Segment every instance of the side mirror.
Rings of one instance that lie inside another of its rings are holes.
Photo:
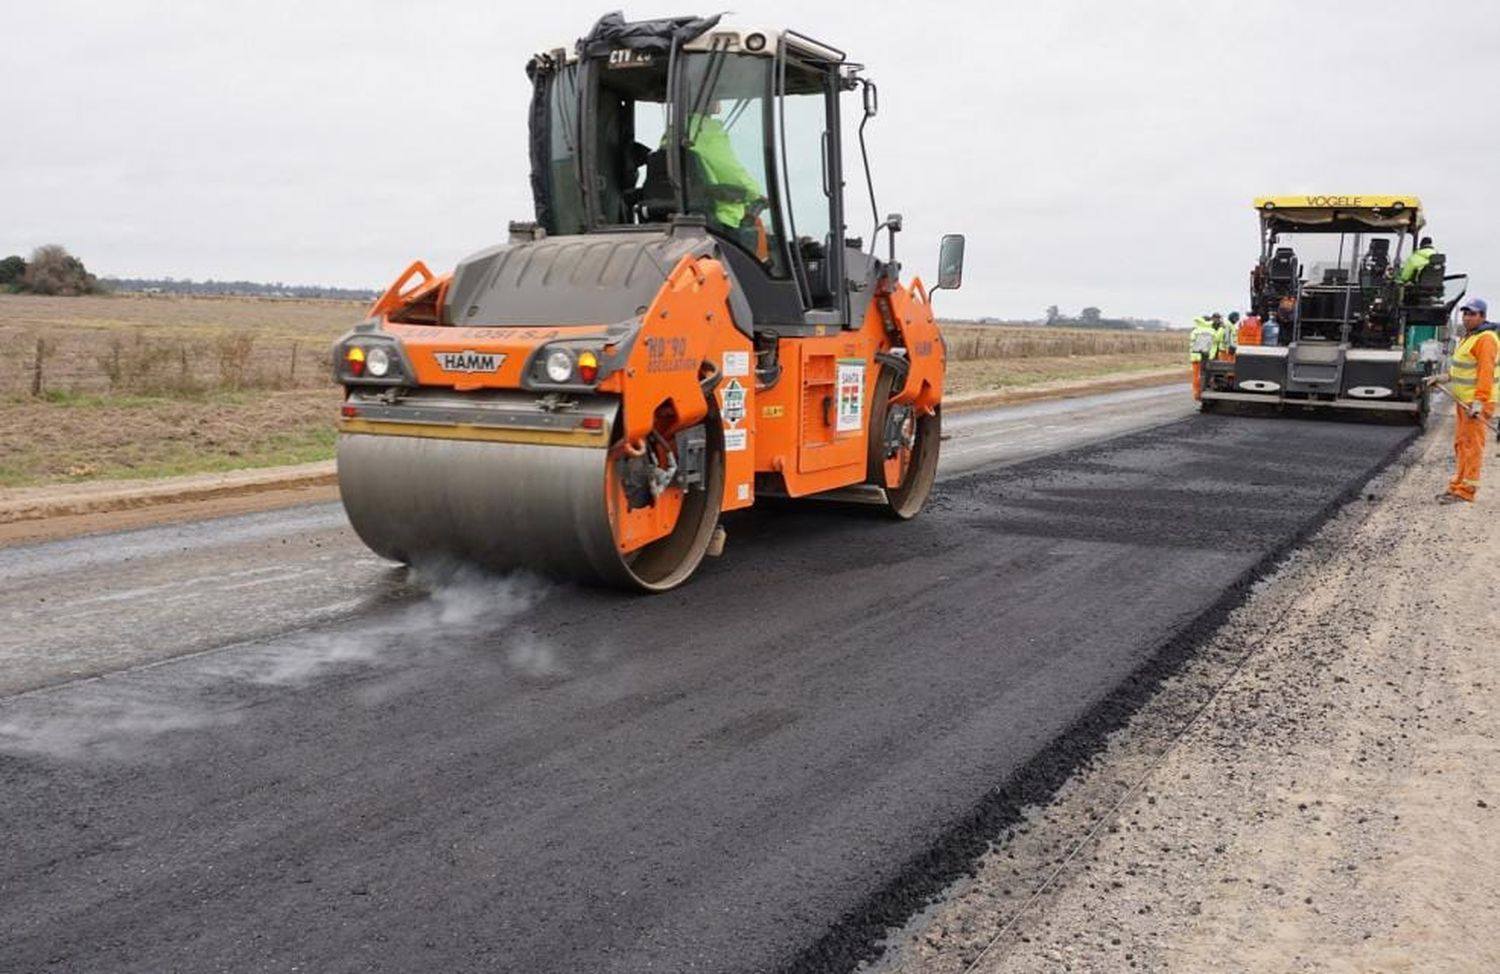
[[[875,84],[869,81],[864,81],[862,91],[864,116],[873,118],[878,112],[878,90]]]
[[[1445,275],[1444,282],[1444,291],[1442,300],[1451,316],[1452,310],[1467,294],[1468,274]]]
[[[936,289],[957,289],[961,287],[965,244],[965,237],[961,234],[950,234],[942,236],[938,264],[938,277]]]

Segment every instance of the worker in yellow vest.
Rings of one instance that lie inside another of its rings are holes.
[[[1217,343],[1214,358],[1225,362],[1231,358],[1231,347],[1232,343],[1229,336],[1229,327],[1226,323],[1222,314],[1218,312],[1212,312],[1209,322],[1215,331]]]
[[[1194,319],[1190,337],[1190,361],[1192,372],[1192,387],[1194,400],[1198,400],[1201,396],[1202,381],[1201,377],[1202,363],[1216,357],[1219,345],[1219,334],[1213,327],[1207,316],[1199,316]]]
[[[1487,302],[1478,298],[1467,301],[1461,308],[1464,335],[1453,355],[1449,371],[1427,378],[1427,384],[1444,383],[1457,403],[1455,439],[1456,472],[1445,493],[1439,495],[1439,502],[1448,504],[1473,501],[1479,485],[1485,436],[1500,396],[1496,376],[1496,363],[1500,353],[1500,335],[1487,319]]]

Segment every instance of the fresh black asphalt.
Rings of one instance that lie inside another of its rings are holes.
[[[390,598],[354,619],[222,649],[0,701],[0,971],[752,971],[845,969],[878,948],[876,938],[962,870],[1015,801],[1044,795],[1152,682],[1142,676],[1187,650],[1253,576],[1328,515],[1407,442],[1408,428],[1268,418],[1198,416],[1101,445],[944,481],[925,515],[904,525],[835,506],[783,506],[730,519],[728,551],[683,589],[653,598],[466,577],[428,597],[391,572]]]

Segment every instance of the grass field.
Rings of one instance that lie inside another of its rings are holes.
[[[51,483],[162,476],[304,462],[332,457],[332,423],[341,393],[330,381],[331,342],[364,316],[365,305],[353,302],[240,298],[192,298],[130,295],[64,298],[0,294],[0,489]],[[953,325],[944,327],[949,353],[948,396],[1013,389],[1056,380],[1180,365],[1185,339],[1178,334]]]

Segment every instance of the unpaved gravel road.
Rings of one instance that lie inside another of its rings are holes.
[[[1186,668],[1049,804],[1032,810],[967,882],[893,938],[900,944],[875,969],[890,972],[1013,974],[1065,971],[1280,972],[1495,972],[1500,960],[1500,656],[1495,639],[1500,587],[1500,509],[1493,484],[1472,507],[1435,506],[1451,468],[1451,419],[1426,438],[1264,584]]]

